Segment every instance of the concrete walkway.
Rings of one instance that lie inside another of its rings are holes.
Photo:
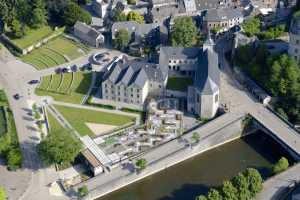
[[[263,186],[264,186],[263,190],[258,195],[256,199],[257,200],[278,200],[279,197],[281,197],[287,188],[292,185],[297,181],[300,181],[300,164],[296,164],[296,165],[292,167],[286,171],[275,176],[271,178],[264,182]]]

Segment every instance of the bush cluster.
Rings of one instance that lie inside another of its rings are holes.
[[[224,181],[223,185],[219,188],[215,189],[211,188],[206,196],[202,195],[198,196],[195,200],[247,200],[254,199],[257,193],[261,191],[263,186],[262,185],[263,180],[260,174],[257,170],[252,168],[248,168],[242,173],[240,173],[229,181]]]

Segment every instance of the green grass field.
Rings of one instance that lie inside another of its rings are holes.
[[[78,108],[55,105],[55,107],[78,132],[82,135],[88,135],[93,136],[94,134],[86,125],[85,123],[94,123],[111,125],[120,126],[124,125],[128,123],[136,121],[135,120],[135,118],[128,116],[114,114],[86,109],[80,109]]]
[[[24,37],[16,39],[11,39],[12,42],[22,49],[25,48],[26,48],[34,44],[35,44],[44,38],[56,32],[60,32],[64,31],[64,28],[61,28],[55,31],[49,26],[43,26],[43,27],[36,29],[29,29],[26,33]],[[9,32],[7,35],[9,36]]]
[[[39,48],[34,50],[28,54],[20,57],[22,60],[34,66],[38,69],[43,69],[59,65],[68,62],[68,60],[72,60],[86,54],[89,50],[90,49],[82,44],[78,43],[77,43],[62,36],[61,36],[52,40],[46,44]]]
[[[54,131],[58,131],[62,129],[64,129],[64,127],[62,127],[60,123],[55,119],[51,113],[47,111],[47,117],[50,130],[50,133]]]
[[[90,86],[92,77],[91,73],[87,73],[77,72],[72,74],[73,73],[64,74],[61,78],[61,75],[52,75],[52,79],[49,77],[43,77],[43,78],[39,86],[35,91],[37,95],[42,96],[52,96],[56,101],[60,101],[78,104],[81,103],[83,97],[87,92]],[[51,79],[51,82],[48,80]]]
[[[184,77],[169,77],[168,80],[167,85],[167,89],[171,90],[184,91],[182,92],[187,91],[188,86],[192,85],[193,83],[193,82],[192,78]]]

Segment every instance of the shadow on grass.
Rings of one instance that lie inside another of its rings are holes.
[[[92,78],[92,73],[84,73],[83,76],[83,78],[78,86],[75,90],[76,93],[85,94],[86,94],[90,86]]]

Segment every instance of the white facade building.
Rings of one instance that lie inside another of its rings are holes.
[[[102,99],[125,103],[138,105],[142,107],[145,103],[146,99],[149,95],[154,96],[162,96],[165,87],[167,82],[167,73],[161,70],[156,64],[143,62],[133,61],[128,61],[125,59],[117,62],[105,73],[101,88],[102,90]]]

